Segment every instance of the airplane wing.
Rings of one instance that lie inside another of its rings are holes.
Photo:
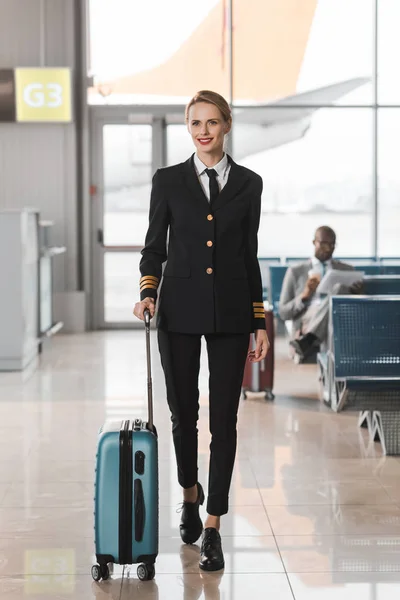
[[[264,104],[250,108],[238,109],[235,112],[235,122],[261,124],[266,125],[283,121],[293,120],[299,118],[304,118],[304,114],[311,114],[317,110],[320,106],[332,105],[338,99],[370,81],[370,78],[354,78],[352,79],[302,93],[292,95],[267,104]],[[282,111],[282,107],[287,107],[287,110]]]
[[[369,82],[369,78],[359,78],[348,80],[302,93],[286,97],[272,103],[250,108],[236,109],[234,115],[234,135],[235,156],[237,160],[262,151],[275,148],[303,137],[311,125],[312,115],[323,106],[331,105],[343,96]]]

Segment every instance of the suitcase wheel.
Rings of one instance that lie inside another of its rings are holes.
[[[93,565],[91,571],[92,577],[94,581],[100,581],[101,578],[104,581],[108,580],[110,576],[110,571],[108,565],[101,565],[95,564],[97,565]]]
[[[154,564],[143,564],[145,563],[138,565],[137,571],[137,575],[140,581],[146,581],[154,579],[155,573],[155,568]]]
[[[93,565],[91,570],[91,574],[94,581],[100,581],[101,577],[101,573],[100,566],[98,565]]]
[[[275,398],[275,396],[271,390],[266,390],[265,393],[265,399],[273,401]]]

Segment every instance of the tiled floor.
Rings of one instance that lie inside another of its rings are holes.
[[[0,374],[0,596],[2,600],[70,599],[217,600],[271,599],[287,600],[362,599],[391,600],[400,594],[400,459],[381,457],[380,445],[368,449],[363,431],[357,429],[355,416],[345,414],[335,415],[319,402],[316,366],[295,367],[288,359],[282,341],[277,343],[276,400],[272,404],[255,395],[240,404],[238,457],[232,485],[230,513],[223,519],[222,532],[226,563],[224,574],[202,574],[198,568],[199,546],[182,546],[178,533],[180,491],[177,484],[164,386],[156,348],[153,343],[156,424],[159,432],[160,466],[160,550],[155,581],[141,584],[136,577],[136,568],[116,568],[111,581],[95,584],[89,572],[93,561],[93,465],[98,427],[107,419],[146,416],[145,394],[146,388],[143,333],[137,332],[106,332],[75,336],[59,336],[46,348],[38,371],[24,374]],[[201,368],[200,479],[206,486],[209,437],[207,423],[207,372]]]

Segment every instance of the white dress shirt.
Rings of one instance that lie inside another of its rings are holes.
[[[312,267],[311,271],[315,272],[313,273],[318,273],[322,277],[327,271],[332,269],[332,260],[330,259],[326,261],[323,263],[318,259],[314,256],[311,259]],[[325,271],[324,268],[324,263],[325,265]]]
[[[210,181],[209,177],[206,172],[207,166],[201,161],[196,153],[194,156],[194,163],[199,180],[202,186],[204,193],[210,202]],[[223,189],[227,182],[231,166],[229,162],[226,154],[225,153],[220,162],[212,168],[217,172],[217,180],[219,187],[220,191]]]

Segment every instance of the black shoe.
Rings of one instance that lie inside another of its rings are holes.
[[[197,483],[198,495],[196,502],[183,502],[182,507],[182,513],[180,527],[180,533],[182,541],[186,544],[194,544],[199,538],[203,530],[203,524],[199,514],[199,506],[203,504],[205,498],[203,489],[200,483]]]
[[[296,353],[303,359],[310,355],[315,345],[318,341],[315,335],[311,333],[309,333],[297,339],[291,340],[290,344],[294,349]]]
[[[217,571],[223,569],[225,565],[224,561],[224,557],[221,544],[221,538],[219,532],[214,528],[205,528],[201,548],[201,558],[199,564],[200,568],[205,571]]]

